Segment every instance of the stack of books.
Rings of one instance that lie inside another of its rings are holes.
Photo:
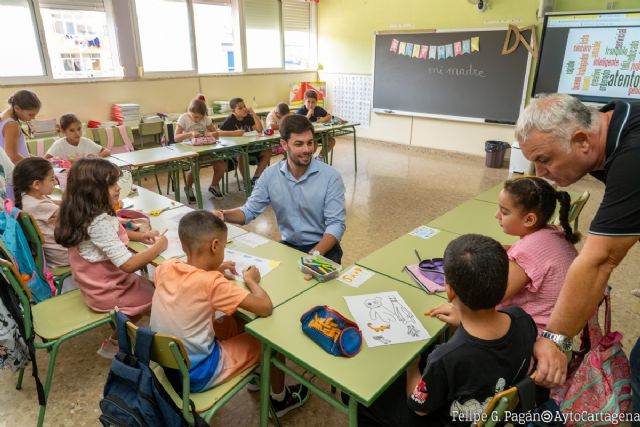
[[[130,126],[139,124],[141,116],[140,111],[140,106],[137,104],[113,104],[111,108],[111,118],[116,121],[117,121],[119,125],[123,125]]]

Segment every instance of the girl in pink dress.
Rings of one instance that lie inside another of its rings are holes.
[[[85,158],[77,161],[70,170],[55,232],[55,240],[63,246],[69,248],[69,259],[73,277],[88,306],[95,311],[108,312],[116,308],[136,320],[141,316],[149,313],[154,288],[150,281],[135,273],[149,263],[167,248],[167,239],[156,231],[142,233],[124,229],[118,220],[113,207],[118,201],[120,188],[117,183],[120,173],[119,169],[107,160],[96,158]],[[115,334],[103,342],[98,354],[111,358],[117,350]],[[127,245],[130,239],[152,245],[147,249],[134,255],[128,250]]]

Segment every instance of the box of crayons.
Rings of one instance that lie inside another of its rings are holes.
[[[315,256],[301,257],[300,262],[300,269],[303,273],[310,274],[318,281],[323,282],[330,280],[338,276],[343,267],[329,259],[319,255]]]

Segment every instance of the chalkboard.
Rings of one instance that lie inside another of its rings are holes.
[[[511,123],[516,121],[523,104],[529,66],[529,53],[521,43],[513,53],[506,55],[501,54],[507,29],[495,30],[474,30],[420,33],[375,34],[375,47],[373,107],[375,112],[455,118],[464,120]]]

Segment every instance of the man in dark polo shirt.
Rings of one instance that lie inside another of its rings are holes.
[[[613,101],[598,111],[592,110],[570,95],[550,94],[533,100],[520,116],[516,126],[516,136],[525,157],[534,163],[537,174],[554,181],[561,186],[570,185],[589,173],[606,185],[604,198],[591,224],[584,247],[569,269],[559,298],[546,329],[535,344],[534,355],[538,361],[536,382],[551,388],[564,383],[567,370],[567,360],[562,350],[570,349],[571,338],[581,330],[600,302],[612,271],[623,259],[640,237],[640,102]],[[634,400],[634,411],[639,411],[640,343],[639,339],[631,354]]]

